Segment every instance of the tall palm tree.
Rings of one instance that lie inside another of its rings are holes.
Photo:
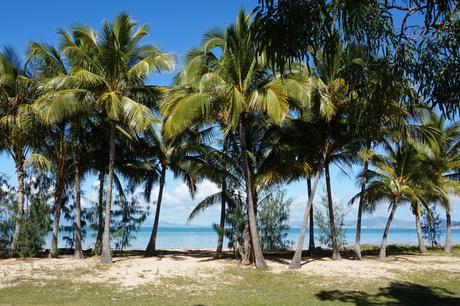
[[[357,88],[356,93],[356,102],[350,111],[351,117],[349,121],[352,126],[352,136],[359,141],[355,141],[356,146],[355,150],[358,154],[360,163],[363,169],[359,178],[360,192],[356,229],[354,260],[362,260],[361,247],[361,230],[362,218],[365,202],[364,197],[367,181],[367,171],[369,168],[374,148],[396,127],[402,124],[408,127],[411,125],[411,114],[405,105],[400,102],[403,96],[407,91],[408,84],[399,79],[387,58],[378,58],[374,56],[368,57],[361,55],[362,63],[359,65],[355,65],[355,69],[349,72],[353,76],[351,81],[354,88]],[[362,53],[361,48],[357,48],[357,52]]]
[[[46,82],[53,82],[55,77],[68,76],[69,70],[65,62],[63,55],[55,47],[41,43],[33,42],[29,44],[28,61],[37,66],[38,74],[41,81],[44,85],[45,90],[42,95],[34,104],[45,124],[54,125],[54,129],[61,128],[60,134],[65,138],[65,130],[70,128],[72,134],[67,138],[71,139],[72,144],[71,148],[73,161],[75,204],[75,247],[74,254],[75,258],[80,259],[84,258],[82,249],[81,218],[81,180],[84,175],[80,161],[81,155],[80,147],[83,146],[82,140],[83,127],[85,119],[92,111],[91,104],[84,100],[77,100],[77,96],[72,99],[56,99],[53,90],[46,90]],[[50,254],[51,257],[57,257],[57,234],[59,227],[60,216],[62,205],[59,200],[55,204],[55,215],[53,229],[53,235]],[[64,112],[63,109],[71,109],[74,111],[69,118],[69,112]],[[67,174],[62,173],[55,178],[61,178]],[[55,186],[62,188],[62,184],[60,183]],[[66,159],[66,156],[61,157]],[[65,145],[60,148],[66,147]]]
[[[458,195],[460,183],[454,178],[460,167],[460,153],[459,149],[460,143],[460,124],[456,123],[448,124],[444,118],[435,116],[431,116],[429,121],[425,123],[432,126],[441,133],[441,137],[438,138],[438,146],[433,150],[431,150],[432,154],[426,156],[428,164],[433,167],[436,175],[436,184],[443,192],[445,194],[453,193]],[[445,210],[446,212],[446,240],[444,246],[444,251],[448,253],[450,252],[452,247],[451,228],[451,207],[449,197],[447,196],[440,202]]]
[[[241,158],[244,168],[244,177],[250,229],[255,258],[255,264],[257,268],[267,268],[261,249],[256,222],[254,199],[253,197],[254,183],[251,171],[250,149],[247,144],[247,140],[251,132],[248,128],[248,116],[253,112],[263,112],[276,123],[281,123],[288,113],[289,107],[288,99],[290,95],[301,98],[307,97],[305,86],[295,78],[285,78],[284,82],[265,65],[262,57],[258,56],[251,20],[244,12],[240,11],[237,18],[236,24],[229,26],[225,32],[213,31],[206,34],[202,48],[191,53],[187,65],[179,77],[183,86],[170,92],[163,101],[161,110],[165,117],[165,129],[166,135],[174,135],[196,121],[207,122],[217,121],[221,117],[225,123],[225,130],[238,130],[241,149]]]
[[[110,240],[110,221],[112,198],[112,186],[114,179],[116,136],[117,131],[121,131],[124,135],[128,135],[131,131],[141,131],[147,128],[153,121],[153,116],[150,109],[144,104],[151,104],[157,94],[157,89],[145,86],[145,80],[154,71],[169,70],[173,69],[173,59],[171,55],[162,53],[152,45],[147,44],[141,45],[140,40],[149,33],[146,25],[136,28],[136,24],[127,13],[121,13],[111,23],[103,22],[101,36],[87,26],[77,26],[72,29],[72,33],[63,30],[59,31],[62,37],[61,48],[63,53],[69,61],[72,68],[71,76],[58,76],[49,85],[55,92],[56,99],[73,99],[77,97],[91,102],[98,113],[109,122],[110,128],[108,177],[107,184],[103,246],[101,256],[101,263],[112,263]],[[74,110],[70,107],[63,107],[63,113],[72,114]]]
[[[386,259],[386,247],[388,234],[393,218],[398,207],[404,203],[409,203],[414,207],[427,206],[432,196],[427,194],[428,190],[437,192],[435,186],[430,178],[430,173],[421,168],[420,157],[419,151],[412,145],[406,142],[400,142],[394,146],[387,144],[386,147],[387,155],[383,156],[375,157],[373,163],[375,170],[368,170],[366,175],[368,179],[365,195],[366,210],[371,211],[380,203],[385,202],[389,202],[390,214],[384,230],[379,257],[382,259]],[[359,194],[354,197],[359,197]]]
[[[34,79],[31,71],[21,63],[17,54],[11,48],[5,48],[0,54],[0,127],[1,133],[5,136],[3,140],[5,149],[10,155],[14,161],[18,183],[17,213],[14,232],[9,255],[14,256],[18,239],[20,232],[24,206],[24,200],[25,194],[24,188],[25,170],[24,165],[33,141],[39,139],[33,136],[40,128],[30,104],[37,98],[39,92],[37,80]]]
[[[242,162],[239,157],[241,157],[238,130],[234,133],[230,132],[224,136],[222,148],[208,148],[198,170],[199,175],[212,181],[222,189],[218,192],[209,196],[199,203],[189,215],[189,222],[203,211],[216,204],[221,204],[221,215],[218,233],[218,244],[216,256],[222,251],[226,208],[226,202],[236,198],[238,194],[245,194],[244,174]],[[248,139],[248,145],[252,153],[251,173],[254,181],[253,197],[257,216],[258,205],[264,200],[258,196],[274,185],[281,183],[294,176],[296,163],[286,153],[285,147],[279,143],[279,134],[277,128],[273,126],[271,121],[260,115],[253,115],[248,117],[251,135]],[[244,264],[252,263],[252,247],[245,240],[244,247],[238,250]],[[243,234],[250,237],[249,228],[246,226]]]
[[[315,173],[309,198],[304,215],[303,222],[296,251],[290,265],[290,269],[299,269],[301,265],[301,257],[303,248],[305,232],[317,187],[323,171],[325,175],[329,216],[329,224],[331,228],[331,237],[333,253],[332,258],[336,260],[340,259],[336,238],[330,175],[329,171],[331,163],[344,164],[350,164],[348,159],[351,155],[347,148],[351,142],[348,119],[348,113],[352,99],[353,90],[348,85],[343,75],[347,67],[352,64],[348,52],[339,42],[336,35],[331,34],[330,47],[327,53],[318,53],[315,59],[315,71],[309,81],[312,87],[311,104],[312,108],[305,110],[305,116],[298,118],[302,121],[307,121],[311,128],[306,130],[306,135],[316,133],[316,142],[318,146],[318,152],[314,159],[314,165]]]
[[[51,126],[47,128],[47,134],[44,138],[41,146],[34,150],[29,160],[34,163],[36,167],[43,171],[48,170],[54,179],[54,214],[51,244],[49,256],[52,258],[58,257],[58,238],[61,215],[66,196],[69,194],[69,188],[73,180],[74,171],[71,150],[71,143],[70,138],[64,124]]]
[[[141,145],[141,153],[138,160],[127,164],[128,171],[134,170],[134,173],[129,177],[129,183],[132,188],[141,184],[144,186],[144,194],[147,201],[150,201],[151,193],[152,189],[157,182],[159,183],[159,189],[157,197],[154,221],[151,235],[145,253],[145,257],[154,256],[156,252],[156,240],[158,228],[164,188],[166,183],[166,176],[168,170],[172,172],[176,178],[181,178],[186,184],[193,199],[196,191],[197,177],[194,172],[193,165],[199,158],[200,151],[203,150],[202,141],[206,138],[207,131],[202,131],[188,130],[172,138],[166,138],[153,127],[144,132]]]

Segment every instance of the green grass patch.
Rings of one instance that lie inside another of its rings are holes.
[[[11,287],[0,289],[0,303],[10,305],[209,305],[406,305],[460,305],[460,281],[458,275],[447,275],[434,271],[401,276],[401,281],[373,280],[331,278],[312,276],[298,272],[286,272],[276,273],[268,271],[261,271],[246,267],[234,267],[218,272],[208,272],[215,273],[208,278],[179,277],[163,278],[161,282],[127,289],[112,285],[65,281],[66,280],[39,280],[32,282],[23,282]]]

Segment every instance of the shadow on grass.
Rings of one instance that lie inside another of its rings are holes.
[[[378,292],[375,294],[359,291],[352,292],[348,291],[333,290],[329,291],[322,291],[316,294],[316,297],[323,301],[337,301],[349,303],[352,303],[359,306],[370,305],[460,305],[460,298],[450,291],[442,288],[431,286],[429,287],[407,282],[392,282],[388,287],[380,288]]]

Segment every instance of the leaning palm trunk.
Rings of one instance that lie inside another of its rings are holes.
[[[419,245],[419,249],[420,253],[425,254],[427,253],[427,250],[424,243],[422,235],[422,231],[421,227],[420,218],[419,214],[416,212],[415,214],[416,228],[418,240]]]
[[[51,246],[49,256],[51,258],[56,258],[58,255],[58,242],[59,228],[62,206],[62,178],[58,177],[56,182],[54,199],[55,203],[54,204],[55,208],[54,215],[53,226]]]
[[[367,177],[366,172],[367,174],[369,164],[367,159],[366,161],[365,159],[363,170],[363,175],[361,178],[361,187],[359,203],[358,209],[357,224],[356,229],[355,248],[354,259],[357,260],[362,260],[361,247],[360,241],[361,235],[362,220],[362,216],[365,198],[365,194]]]
[[[100,255],[102,248],[102,238],[104,226],[103,213],[103,199],[104,187],[103,189],[104,183],[104,174],[101,170],[99,173],[99,193],[98,197],[97,216],[98,216],[97,231],[96,241],[94,251],[96,255]]]
[[[242,158],[243,165],[246,184],[247,201],[248,211],[248,215],[252,246],[254,252],[254,256],[256,268],[260,268],[264,269],[268,267],[267,266],[262,252],[256,223],[255,210],[255,205],[253,199],[253,187],[252,176],[247,155],[245,118],[243,113],[240,117],[239,127]]]
[[[448,207],[446,210],[446,239],[444,247],[444,251],[450,254],[452,246],[451,229],[451,217],[450,210]]]
[[[156,209],[153,228],[152,231],[148,245],[145,252],[145,256],[148,257],[154,256],[156,251],[156,238],[158,230],[159,220],[162,201],[163,189],[164,189],[166,174],[166,167],[167,166],[163,165],[161,170],[159,191],[156,205]]]
[[[313,203],[310,210],[309,225],[309,255],[314,257],[315,253],[315,248],[314,229],[314,218]],[[309,176],[307,179],[307,191],[308,199],[310,198],[311,194],[311,179]]]
[[[75,176],[75,244],[74,257],[77,259],[83,259],[84,257],[82,247],[81,223],[81,182],[79,156],[78,150],[75,145],[74,150]]]
[[[110,225],[111,213],[112,191],[112,187],[114,174],[115,152],[115,125],[112,121],[110,131],[110,146],[109,157],[108,178],[106,196],[106,208],[105,206],[106,214],[105,212],[104,230],[102,248],[101,257],[100,259],[101,263],[112,263],[112,258],[110,240]]]
[[[386,249],[388,233],[393,219],[394,215],[396,211],[397,205],[396,203],[391,203],[390,205],[392,206],[389,218],[388,218],[386,226],[384,230],[384,232],[381,245],[379,257],[380,260],[384,260],[386,257]]]
[[[302,225],[300,232],[297,248],[289,266],[290,269],[301,269],[301,260],[303,247],[305,236],[306,229],[314,198],[317,188],[321,175],[321,171],[323,166],[323,162],[318,166],[318,170],[316,172],[310,196],[309,196],[305,212],[304,213]]]
[[[330,178],[329,168],[329,164],[330,163],[326,162],[325,167],[326,187],[327,191],[328,207],[329,221],[331,237],[332,249],[333,253],[332,256],[332,260],[341,260],[341,256],[338,247],[336,233],[336,227],[334,217],[333,204],[331,187]]]
[[[9,256],[12,257],[15,255],[16,248],[18,239],[20,234],[22,218],[23,218],[24,204],[24,167],[22,157],[19,162],[16,162],[16,171],[18,182],[18,195],[17,208],[15,224],[15,229],[11,243]]]
[[[226,203],[225,199],[227,190],[226,185],[226,181],[225,176],[222,180],[222,187],[221,206],[221,210],[220,219],[218,239],[217,243],[216,256],[217,257],[221,255],[223,250],[224,236],[225,223],[226,207]]]

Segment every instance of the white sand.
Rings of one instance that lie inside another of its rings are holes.
[[[62,256],[57,259],[8,259],[0,260],[0,287],[11,286],[21,281],[61,279],[66,279],[74,281],[81,281],[117,284],[124,287],[130,287],[153,283],[159,283],[163,279],[170,277],[192,277],[197,280],[209,283],[212,279],[221,275],[226,268],[233,267],[252,269],[252,267],[244,267],[236,260],[227,259],[213,260],[210,253],[191,252],[191,253],[174,251],[158,257],[144,258],[139,256],[115,257],[112,265],[100,265],[98,257],[93,257],[82,260],[76,260],[69,256]],[[345,259],[338,261],[332,261],[328,258],[310,259],[306,258],[299,273],[321,276],[341,276],[344,280],[348,279],[395,279],[400,277],[399,273],[414,273],[418,271],[436,270],[460,273],[460,257],[448,256],[432,256],[407,255],[403,256],[391,256],[384,263],[374,258],[367,258],[361,262]],[[288,271],[288,260],[279,259],[267,261],[272,273],[283,273]]]

